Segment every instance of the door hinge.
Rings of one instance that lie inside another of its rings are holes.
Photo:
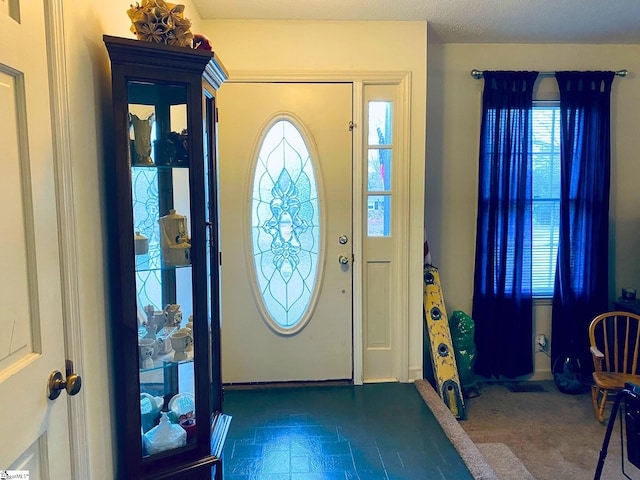
[[[214,122],[217,123],[218,123],[219,119],[219,110],[217,106],[215,107]]]
[[[218,257],[219,255],[219,266],[222,266],[222,252],[219,252]]]
[[[356,129],[356,124],[352,121],[350,121],[348,125],[349,129],[349,131],[353,131],[354,129],[355,127]]]

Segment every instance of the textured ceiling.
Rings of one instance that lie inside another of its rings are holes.
[[[439,40],[446,43],[640,43],[640,0],[191,0],[203,19],[286,19],[309,20],[384,20],[403,21],[412,20],[427,21]]]

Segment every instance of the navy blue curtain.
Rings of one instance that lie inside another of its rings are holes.
[[[477,353],[475,372],[486,377],[497,376],[515,377],[533,372],[531,256],[532,228],[531,133],[533,87],[539,72],[485,72],[479,164],[479,184],[473,307]]]
[[[561,130],[561,184],[559,245],[552,312],[552,363],[560,356],[578,358],[584,371],[592,371],[592,365],[588,336],[588,327],[593,317],[608,310],[608,248],[610,173],[610,95],[614,72],[555,72],[560,92]]]

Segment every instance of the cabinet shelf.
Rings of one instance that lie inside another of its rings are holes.
[[[150,272],[161,271],[172,271],[184,269],[189,269],[193,266],[191,264],[187,265],[181,265],[177,266],[173,265],[167,265],[161,264],[158,258],[156,261],[150,261],[140,260],[136,259],[136,265],[135,269],[136,273]]]
[[[148,169],[163,170],[184,169],[188,169],[190,165],[186,164],[167,165],[159,164],[133,164],[131,168],[138,169]]]
[[[181,365],[188,364],[192,364],[194,361],[193,356],[193,352],[186,352],[187,358],[183,360],[176,361],[172,358],[175,352],[172,352],[159,356],[153,359],[153,367],[143,368],[145,367],[140,367],[139,370],[141,375],[148,372],[162,371],[168,368],[172,368]]]

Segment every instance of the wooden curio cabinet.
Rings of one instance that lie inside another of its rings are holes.
[[[218,244],[216,118],[216,90],[227,77],[226,71],[213,52],[114,37],[103,36],[111,60],[114,136],[107,171],[111,289],[113,417],[116,433],[117,474],[119,479],[222,479],[221,452],[231,418],[223,413],[220,359],[219,251]]]

